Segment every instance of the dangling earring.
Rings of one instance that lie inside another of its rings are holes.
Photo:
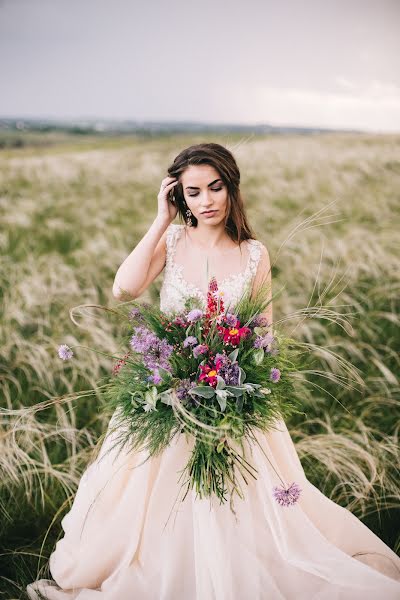
[[[187,208],[186,213],[187,217],[186,222],[189,227],[191,227],[193,226],[193,222],[191,218],[192,214],[189,208],[188,210]]]

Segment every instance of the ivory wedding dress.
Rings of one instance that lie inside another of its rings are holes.
[[[377,536],[349,511],[329,499],[307,480],[293,442],[284,421],[280,419],[275,430],[257,436],[260,445],[246,446],[247,459],[258,469],[257,481],[250,477],[248,486],[243,484],[245,499],[235,496],[233,514],[228,502],[220,505],[217,499],[199,499],[192,490],[181,503],[178,475],[187,462],[193,443],[183,434],[179,435],[162,454],[147,460],[145,451],[134,453],[108,451],[115,437],[111,430],[113,416],[99,455],[83,474],[71,509],[62,520],[64,535],[58,542],[48,564],[54,581],[41,578],[27,587],[29,599],[39,599],[38,590],[49,600],[375,600],[400,600],[400,558]],[[167,237],[167,256],[159,305],[165,312],[182,308],[184,299],[195,294],[205,306],[206,298],[200,287],[186,280],[176,256],[177,240],[181,239],[180,254],[184,258],[181,235],[184,225],[170,224]],[[235,302],[255,275],[262,245],[256,240],[247,240],[247,268],[220,281],[225,300]],[[287,484],[296,482],[302,490],[296,505],[282,507],[272,495],[273,486],[281,484],[269,460]]]

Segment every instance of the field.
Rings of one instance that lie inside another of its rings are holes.
[[[48,577],[46,561],[61,532],[60,521],[71,505],[81,474],[96,450],[96,444],[110,418],[99,395],[84,394],[112,369],[111,358],[77,347],[74,360],[64,364],[56,355],[59,343],[87,345],[106,353],[119,353],[119,325],[111,315],[93,308],[75,310],[71,321],[69,309],[83,304],[115,306],[111,291],[115,270],[144,234],[155,217],[159,185],[175,155],[184,147],[202,141],[218,141],[234,152],[243,176],[241,186],[249,219],[271,256],[274,291],[283,288],[273,306],[276,321],[309,305],[330,307],[346,316],[345,327],[328,319],[295,317],[284,324],[299,338],[331,350],[334,354],[320,352],[316,357],[320,368],[336,374],[339,365],[352,365],[359,373],[358,385],[345,387],[313,374],[303,397],[307,418],[296,417],[288,426],[309,479],[330,498],[353,512],[396,552],[400,553],[399,511],[400,507],[399,446],[400,400],[399,375],[400,235],[400,135],[329,134],[304,136],[238,136],[86,137],[72,136],[41,137],[36,146],[31,135],[25,146],[0,150],[1,343],[0,484],[0,598],[24,598],[24,586],[38,577]],[[162,273],[141,299],[157,302]]]

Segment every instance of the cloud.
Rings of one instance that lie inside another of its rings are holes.
[[[237,109],[235,117],[240,118],[239,109],[247,105],[248,111],[252,116],[252,120],[279,125],[304,125],[334,128],[357,129],[374,132],[400,132],[400,87],[392,83],[373,80],[363,86],[339,76],[335,81],[338,91],[328,91],[313,89],[283,88],[278,87],[260,86],[249,91],[248,98],[246,91],[242,89],[236,94],[234,105]]]

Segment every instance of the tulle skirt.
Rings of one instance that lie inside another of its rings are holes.
[[[42,597],[52,600],[275,600],[283,599],[317,600],[400,600],[400,558],[377,536],[348,510],[333,502],[307,480],[291,437],[283,420],[278,421],[274,430],[257,434],[258,444],[245,442],[245,457],[258,471],[256,480],[249,476],[243,486],[244,498],[234,497],[233,513],[229,501],[222,505],[217,498],[200,499],[192,489],[182,501],[185,489],[178,480],[188,460],[193,444],[193,439],[181,432],[160,455],[149,458],[145,450],[135,452],[119,451],[115,445],[114,414],[98,456],[83,474],[71,509],[62,520],[64,535],[57,543],[49,562],[52,579],[39,579],[27,587],[28,597],[35,600]],[[289,484],[296,482],[302,490],[297,504],[282,507],[273,496],[273,486],[282,484],[275,471]]]

